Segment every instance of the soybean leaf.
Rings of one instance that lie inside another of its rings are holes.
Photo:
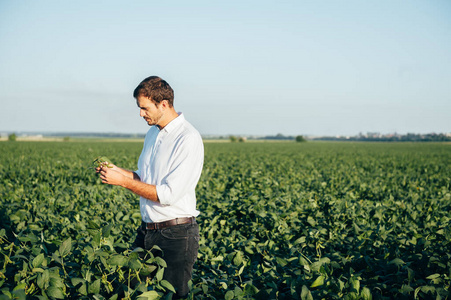
[[[303,285],[302,287],[301,296],[301,300],[313,300],[313,297],[310,291],[307,287],[308,286]]]
[[[225,300],[230,300],[234,298],[234,296],[235,296],[233,291],[230,290],[226,292],[225,297],[224,295]]]
[[[46,291],[47,295],[50,297],[58,299],[64,299],[65,297],[62,291],[59,287],[54,286],[50,286]]]
[[[32,264],[34,268],[37,268],[41,266],[44,260],[44,254],[42,253],[40,254],[33,259]]]
[[[160,281],[163,279],[164,269],[165,268],[161,268],[157,271],[156,276],[157,280]]]
[[[136,270],[140,270],[138,269],[142,268],[142,264],[139,260],[135,258],[136,259],[131,259],[128,263],[128,265],[131,269]]]
[[[139,300],[152,300],[159,299],[162,297],[154,290],[150,291],[148,291],[141,294],[138,297]]]
[[[241,252],[242,251],[237,251],[235,256],[233,260],[233,264],[237,266],[238,266],[243,263],[243,258]]]
[[[60,245],[59,250],[60,256],[63,257],[67,256],[70,253],[72,245],[72,241],[70,237],[67,239]]]
[[[111,223],[107,225],[102,228],[102,236],[106,238],[110,236],[110,233],[113,226],[113,223]]]
[[[97,294],[101,291],[100,290],[101,279],[98,279],[93,282],[89,284],[88,289],[88,293],[91,294]]]
[[[161,280],[160,283],[163,287],[175,293],[176,292],[174,288],[171,283],[170,283],[166,280]]]
[[[324,279],[326,278],[322,275],[318,277],[317,278],[313,283],[312,283],[310,287],[315,287],[322,286],[324,283]]]
[[[128,258],[122,255],[118,254],[117,255],[113,255],[110,259],[108,259],[107,263],[111,265],[116,265],[122,267],[127,265]]]

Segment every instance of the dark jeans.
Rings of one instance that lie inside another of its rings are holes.
[[[180,297],[184,297],[189,293],[188,282],[192,276],[193,266],[196,260],[199,247],[199,228],[197,223],[189,224],[177,225],[157,230],[147,230],[140,226],[137,231],[137,236],[133,244],[133,248],[140,247],[149,251],[155,245],[160,247],[163,251],[156,254],[161,256],[167,263],[167,268],[165,269],[163,279],[167,280],[173,285],[177,292],[176,296]]]

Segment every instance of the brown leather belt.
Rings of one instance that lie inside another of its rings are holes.
[[[147,230],[156,230],[166,228],[172,226],[184,224],[195,224],[195,217],[185,217],[181,218],[178,218],[162,222],[150,223],[142,222],[142,227],[146,229]]]

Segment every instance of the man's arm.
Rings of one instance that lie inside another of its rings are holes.
[[[114,166],[112,167],[114,168],[102,167],[99,172],[102,183],[121,186],[128,189],[134,193],[147,199],[155,202],[159,202],[159,201],[155,185],[152,185],[142,182],[137,174],[131,171],[127,170]]]
[[[133,171],[121,168],[111,163],[109,163],[108,168],[110,169],[118,172],[126,177],[137,180],[141,180],[140,179],[139,175],[134,172]],[[96,173],[100,173],[102,169],[103,168],[98,167],[94,169],[96,169]]]
[[[140,182],[140,177],[134,172],[130,170],[124,169],[113,165],[112,171],[113,170],[114,170],[120,173],[126,177],[136,180],[139,180]]]

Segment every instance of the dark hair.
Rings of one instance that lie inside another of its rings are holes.
[[[159,104],[162,100],[167,100],[171,108],[173,106],[174,98],[174,91],[166,81],[157,76],[150,76],[143,80],[135,89],[133,93],[133,98],[138,98],[139,96],[143,96],[151,99],[155,104]]]

